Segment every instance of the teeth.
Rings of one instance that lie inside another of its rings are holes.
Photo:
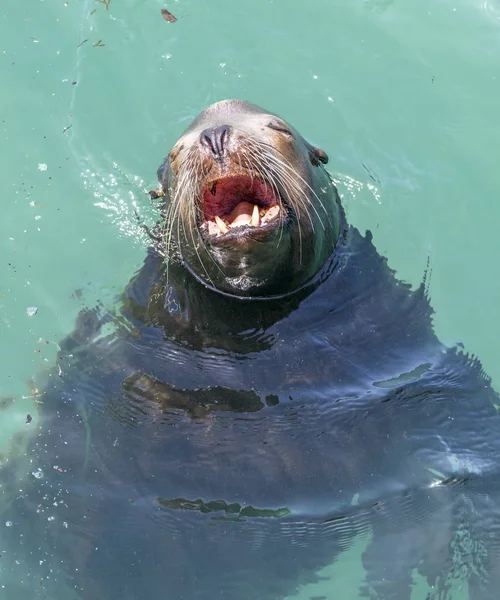
[[[278,216],[280,209],[278,205],[274,205],[266,211],[262,218],[262,224],[265,224],[269,222]]]
[[[222,219],[218,216],[215,216],[215,221],[219,229],[222,234],[226,234],[229,230],[229,229]]]
[[[254,205],[251,218],[250,225],[254,227],[258,227],[260,224],[259,207],[256,205]]]

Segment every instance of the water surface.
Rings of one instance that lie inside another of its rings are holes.
[[[1,122],[4,142],[1,148],[0,190],[3,196],[0,229],[0,339],[2,362],[0,395],[16,399],[2,415],[0,434],[2,441],[23,425],[27,413],[38,415],[31,378],[54,359],[58,341],[71,330],[78,310],[99,301],[109,305],[143,261],[147,241],[134,216],[135,210],[150,224],[156,216],[144,191],[155,185],[156,168],[192,117],[211,102],[232,96],[252,101],[282,115],[330,155],[329,169],[338,182],[349,221],[362,230],[371,229],[375,244],[401,278],[417,287],[429,265],[431,301],[435,309],[435,330],[445,343],[463,342],[467,350],[479,355],[497,388],[500,384],[498,361],[500,279],[496,275],[499,172],[498,163],[500,83],[500,5],[498,1],[474,2],[468,0],[412,3],[401,0],[329,1],[260,1],[245,3],[180,0],[166,5],[179,19],[169,24],[161,18],[162,1],[111,0],[108,11],[104,4],[87,0],[6,2],[0,10]],[[336,589],[353,598],[361,575],[356,548],[334,567]],[[19,570],[3,561],[0,585],[17,585]],[[301,598],[331,594],[330,583],[304,589]],[[29,306],[39,309],[33,317],[26,314]]]

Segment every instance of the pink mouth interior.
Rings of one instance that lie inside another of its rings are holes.
[[[280,210],[279,202],[273,189],[266,183],[250,177],[239,176],[220,180],[209,183],[203,194],[203,228],[207,228],[209,235],[223,235],[233,228],[244,226],[255,227],[260,227],[278,217]]]

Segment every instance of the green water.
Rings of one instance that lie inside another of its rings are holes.
[[[17,400],[1,417],[0,444],[30,411],[36,412],[29,380],[55,357],[57,340],[70,331],[79,308],[99,300],[108,304],[142,262],[147,242],[135,220],[134,209],[150,224],[156,216],[144,191],[156,185],[156,168],[191,118],[212,101],[232,97],[250,100],[282,115],[330,156],[329,169],[338,181],[350,222],[362,229],[372,229],[376,246],[403,280],[419,285],[429,260],[431,297],[437,333],[445,343],[463,342],[468,350],[478,355],[499,389],[500,283],[497,269],[500,173],[498,165],[500,140],[500,0],[419,1],[399,0],[253,0],[181,0],[166,4],[156,0],[111,0],[109,7],[90,0],[3,0],[0,10],[0,114],[3,142],[0,148],[0,352],[2,363],[0,394]],[[336,577],[345,580],[346,598],[356,589],[358,563],[346,557],[344,566],[336,569]],[[175,24],[165,22],[159,12],[164,5],[179,18]],[[303,599],[326,592],[320,587],[304,591]],[[30,305],[39,309],[33,317],[26,313]]]

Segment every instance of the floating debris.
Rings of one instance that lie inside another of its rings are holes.
[[[73,126],[72,125],[71,123],[69,126],[64,127],[63,132],[64,133]]]
[[[81,46],[89,40],[87,39],[83,40],[80,44],[79,43],[77,47],[80,47]]]
[[[110,1],[112,0],[96,0],[99,2],[105,5],[107,10],[109,10]]]
[[[165,8],[161,8],[161,13],[164,19],[169,22],[172,23],[176,22],[177,20],[177,18]]]
[[[26,424],[28,424],[32,422],[32,416],[29,414],[27,414],[26,419]]]
[[[102,40],[100,40],[94,44],[93,43],[93,47],[101,47],[106,45],[102,43]]]
[[[33,306],[29,306],[26,311],[28,316],[31,316],[29,317],[36,315],[38,311],[38,307]]]

